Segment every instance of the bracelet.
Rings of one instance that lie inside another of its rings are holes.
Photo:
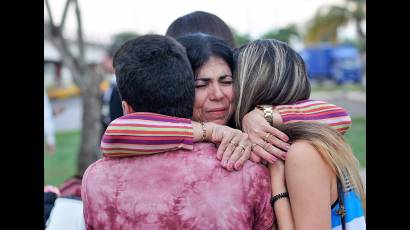
[[[204,122],[200,121],[200,123],[202,127],[202,137],[201,142],[205,142],[204,141],[206,137],[206,128]]]
[[[282,198],[284,198],[289,197],[289,196],[288,192],[282,192],[284,193],[280,193],[276,195],[272,196],[270,201],[272,208],[274,207],[274,203],[278,200]]]
[[[267,122],[271,125],[272,125],[273,121],[273,106],[271,105],[257,105],[256,108],[260,110],[264,113],[264,117]]]

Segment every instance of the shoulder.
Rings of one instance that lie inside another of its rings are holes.
[[[301,140],[293,143],[288,151],[285,163],[285,168],[287,176],[296,175],[313,175],[318,176],[324,179],[328,178],[332,175],[331,168],[325,159],[315,146],[313,146],[309,141]]]
[[[85,180],[91,175],[98,172],[103,171],[104,171],[104,168],[109,167],[112,163],[117,161],[117,159],[113,158],[102,158],[89,165],[85,172],[83,177],[83,181]]]
[[[296,161],[305,161],[303,160],[311,161],[314,159],[320,158],[319,152],[316,149],[309,141],[301,140],[295,141],[297,142],[292,143],[288,151],[286,159],[286,163]]]
[[[93,163],[88,167],[84,173],[82,181],[82,192],[84,191],[88,192],[96,188],[107,185],[113,183],[115,177],[119,175],[124,171],[127,166],[124,161],[125,158],[102,158]],[[123,161],[124,163],[119,163]],[[131,157],[128,158],[131,159]]]
[[[82,195],[84,198],[84,193],[88,190],[90,182],[93,182],[94,180],[95,179],[91,179],[95,176],[96,173],[97,175],[99,170],[100,172],[100,166],[104,164],[105,163],[101,161],[103,160],[101,159],[93,163],[85,170],[82,180],[82,186],[81,184],[82,190]]]

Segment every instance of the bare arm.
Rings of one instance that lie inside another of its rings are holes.
[[[274,208],[276,219],[277,229],[282,230],[291,230],[295,229],[289,198],[282,198],[277,200],[274,204]],[[278,160],[273,164],[269,164],[269,168],[271,180],[272,196],[282,193],[287,191],[285,179],[285,165],[283,160]],[[272,228],[276,230],[276,225]]]
[[[291,145],[285,165],[283,160],[281,160],[269,165],[271,180],[272,196],[283,192],[288,191],[290,199],[284,198],[277,200],[274,204],[274,209],[277,221],[277,226],[279,230],[307,229],[318,230],[331,228],[331,204],[337,195],[336,191],[332,190],[332,183],[335,183],[335,177],[328,166],[322,159],[318,152],[307,142],[303,141],[299,141]]]
[[[327,230],[331,228],[331,210],[332,198],[335,199],[336,194],[331,194],[337,192],[332,190],[332,184],[334,184],[335,176],[328,165],[324,161],[314,147],[307,142],[303,141],[298,141],[291,145],[286,161],[285,168],[285,172],[286,184],[289,192],[291,208],[294,221],[295,229],[318,230],[325,229]]]

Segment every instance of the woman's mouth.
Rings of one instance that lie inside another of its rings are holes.
[[[222,107],[220,108],[218,108],[207,110],[207,113],[211,114],[211,115],[216,117],[223,116],[226,114],[227,110],[226,108]]]

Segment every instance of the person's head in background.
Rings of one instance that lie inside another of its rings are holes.
[[[194,76],[187,56],[184,47],[173,38],[159,35],[146,35],[128,41],[118,50],[114,56],[114,66],[119,92],[121,96],[124,114],[136,112],[150,112],[179,117],[188,118],[192,118],[193,105],[195,93],[194,82]]]
[[[127,41],[135,38],[139,35],[138,34],[131,32],[124,32],[114,36],[111,43],[107,49],[106,50],[102,63],[103,68],[107,73],[114,74],[113,62],[113,58],[115,54],[122,45]]]
[[[274,39],[262,39],[251,42],[236,50],[234,56],[235,63],[234,84],[237,105],[235,115],[235,121],[239,128],[243,117],[257,105],[266,104],[272,105],[291,104],[301,100],[309,99],[311,87],[307,75],[304,61],[299,54],[285,43]]]
[[[195,78],[195,100],[193,114],[193,120],[197,121],[212,122],[219,124],[226,124],[233,113],[235,105],[234,102],[232,70],[233,66],[233,61],[232,52],[228,44],[221,39],[211,35],[200,33],[193,33],[177,38],[177,41],[181,43],[186,49],[187,55],[191,65]]]
[[[220,38],[227,42],[230,48],[232,49],[236,47],[234,36],[231,30],[227,24],[221,19],[217,16],[213,14],[201,11],[197,11],[187,14],[176,19],[168,28],[165,35],[175,38],[191,33],[195,33],[199,32],[209,34]]]
[[[108,48],[102,62],[102,66],[103,68],[107,73],[114,74],[113,62],[113,58],[116,51],[120,48],[120,44],[116,43],[112,43]]]

